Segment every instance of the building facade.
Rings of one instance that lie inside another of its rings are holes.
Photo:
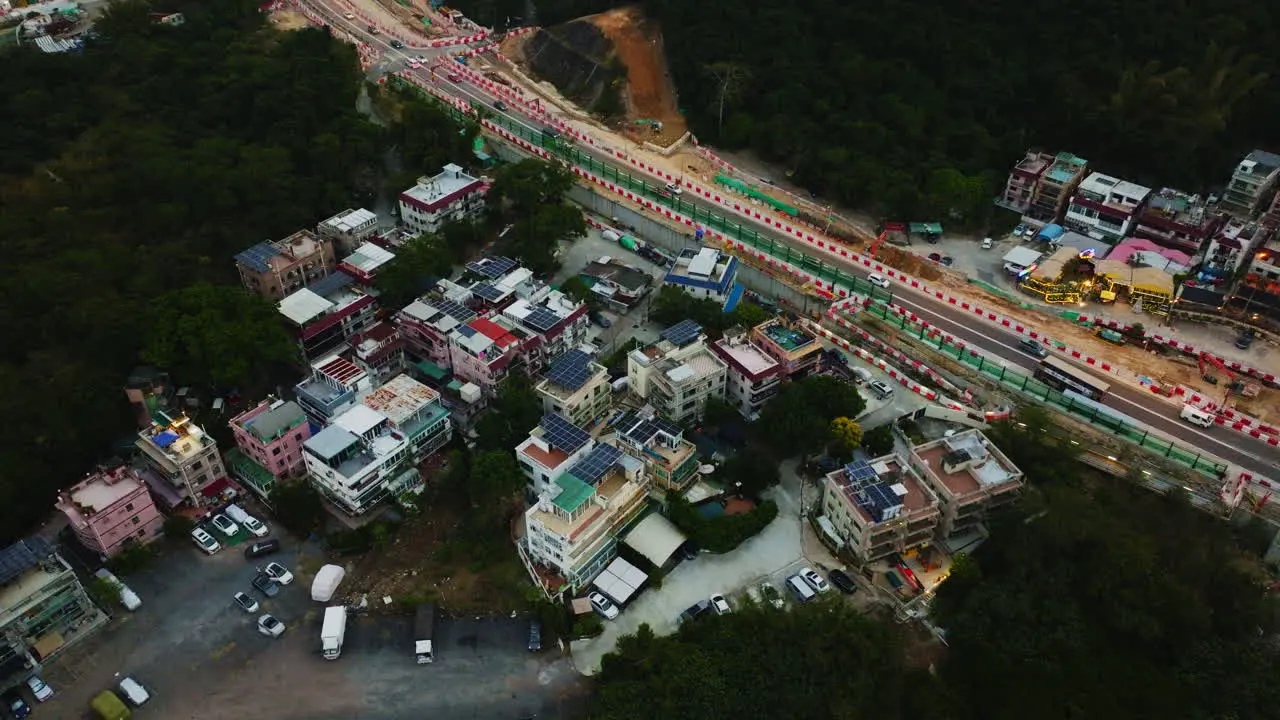
[[[296,385],[294,391],[299,406],[311,422],[321,427],[329,424],[333,418],[355,405],[360,395],[373,389],[375,384],[367,372],[347,359],[337,356],[331,356],[312,364],[312,375]]]
[[[722,302],[727,300],[736,283],[737,258],[714,248],[704,247],[696,250],[684,250],[677,258],[664,277],[664,284],[676,286],[697,298],[706,298]]]
[[[94,604],[70,567],[45,539],[32,537],[0,550],[0,686],[6,687],[23,681],[41,664],[91,635],[106,624],[108,618]]]
[[[1053,155],[1035,150],[1028,150],[1023,158],[1011,171],[1007,179],[1005,189],[995,204],[1023,215],[1027,214],[1044,173],[1052,166],[1054,159]]]
[[[631,391],[648,402],[664,417],[675,424],[702,418],[709,397],[724,398],[728,367],[718,356],[707,349],[706,338],[700,327],[690,321],[685,321],[663,331],[660,342],[631,351],[628,355],[628,378]]]
[[[1242,220],[1252,219],[1265,202],[1269,202],[1280,177],[1280,156],[1261,150],[1254,150],[1237,165],[1223,193],[1219,206],[1225,211]]]
[[[351,361],[367,373],[373,380],[374,384],[381,384],[407,370],[407,364],[405,348],[406,344],[395,325],[384,321],[379,321],[366,330],[353,335],[350,341],[353,348],[348,356]]]
[[[906,460],[894,454],[871,460],[858,460],[828,474],[824,477],[823,514],[818,523],[842,547],[862,562],[870,562],[922,545],[934,536],[942,517],[937,497]]]
[[[374,283],[378,270],[395,259],[395,254],[370,242],[365,242],[343,258],[339,264],[341,270],[352,277],[359,284],[366,287],[371,287]]]
[[[228,451],[226,459],[231,473],[262,497],[268,497],[277,482],[302,475],[305,471],[302,446],[311,435],[311,427],[306,415],[296,402],[269,398],[233,418],[229,423],[238,451],[234,454]]]
[[[82,546],[106,557],[114,556],[129,544],[147,544],[162,536],[163,517],[157,509],[145,483],[134,468],[123,465],[96,471],[68,490],[59,492],[56,508],[65,514],[71,527]]]
[[[1062,217],[1069,199],[1086,176],[1087,161],[1068,153],[1062,152],[1055,155],[1049,167],[1040,172],[1032,194],[1030,205],[1023,215],[1040,223],[1055,223]]]
[[[938,537],[943,540],[977,530],[982,522],[994,511],[1011,503],[1018,498],[1025,484],[1023,473],[977,429],[970,429],[949,437],[915,446],[907,459],[912,468],[928,485],[939,499],[942,515],[937,531]]]
[[[526,479],[530,495],[535,498],[543,495],[556,493],[560,477],[585,456],[594,445],[589,434],[563,416],[556,413],[545,414],[539,424],[515,450],[517,463]]]
[[[157,498],[170,509],[181,506],[202,507],[212,502],[212,486],[226,477],[227,473],[215,440],[183,413],[172,417],[161,412],[156,414],[151,427],[140,432],[134,445],[140,450],[139,458],[146,465],[140,474]]]
[[[423,484],[416,466],[452,438],[452,425],[438,393],[406,375],[400,375],[378,388],[365,393],[358,403],[334,418],[333,422],[304,443],[304,458],[309,480],[332,505],[349,516],[362,516],[385,500],[421,490]]]
[[[1134,231],[1135,236],[1150,240],[1164,247],[1194,255],[1199,251],[1204,243],[1225,224],[1225,218],[1211,207],[1205,198],[1198,195],[1191,195],[1169,188],[1164,188],[1150,196],[1147,204],[1138,217]]]
[[[279,302],[278,309],[296,340],[304,358],[313,359],[348,350],[350,338],[368,329],[376,321],[376,298],[356,285],[353,277],[344,272],[336,272],[316,283],[293,293]]]
[[[419,178],[416,185],[401,193],[399,199],[399,209],[402,222],[416,234],[438,232],[444,224],[452,220],[461,220],[475,216],[483,211],[486,186],[482,180],[468,175],[459,165],[447,164],[437,176]]]
[[[272,301],[278,301],[327,276],[337,267],[332,241],[318,237],[310,231],[302,230],[282,240],[259,243],[236,255],[235,260],[242,284],[246,290]]]
[[[1151,192],[1149,188],[1096,172],[1091,174],[1081,183],[1072,197],[1063,220],[1063,225],[1089,237],[1114,244],[1129,234],[1134,228],[1136,219],[1142,211]]]
[[[783,378],[782,365],[763,349],[752,341],[748,333],[738,331],[729,333],[711,345],[711,349],[727,366],[725,398],[744,418],[753,419],[766,402],[776,394]]]
[[[357,210],[347,209],[322,222],[317,227],[316,232],[320,237],[333,242],[336,256],[343,257],[353,252],[361,245],[378,235],[378,219],[376,214],[368,210],[362,208]]]
[[[541,400],[544,413],[560,413],[579,427],[589,427],[604,418],[611,406],[612,390],[607,370],[583,350],[575,349],[560,356],[553,361],[535,389]]]

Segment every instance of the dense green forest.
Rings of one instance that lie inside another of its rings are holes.
[[[1256,147],[1280,150],[1280,57],[1266,38],[1280,37],[1280,3],[1263,0],[1228,0],[1212,3],[1171,3],[1158,0],[1055,2],[1051,0],[999,0],[983,3],[900,0],[878,3],[805,0],[801,2],[649,0],[641,4],[662,26],[665,48],[684,110],[701,142],[727,148],[750,148],[829,201],[885,213],[901,220],[949,219],[953,210],[973,223],[980,222],[1009,169],[1028,146],[1073,152],[1101,170],[1156,187],[1177,186],[1196,193],[1224,183],[1241,155]],[[536,3],[538,24],[547,26],[624,3],[607,0],[543,0]],[[460,0],[456,3],[486,24],[525,14],[525,0]]]
[[[1035,480],[1021,506],[992,524],[992,536],[971,555],[959,557],[928,608],[931,621],[946,632],[947,646],[935,654],[920,652],[917,637],[893,631],[897,625],[861,617],[839,596],[785,612],[741,606],[734,614],[688,622],[675,635],[657,639],[644,627],[604,660],[593,715],[600,720],[658,718],[929,718],[933,720],[1025,720],[1029,718],[1280,718],[1279,658],[1275,643],[1278,607],[1263,589],[1268,580],[1258,559],[1269,535],[1254,527],[1238,528],[1190,506],[1179,496],[1162,497],[1120,480],[1092,477],[1078,463],[1043,477],[1032,464],[1024,465]],[[1063,450],[1040,433],[1005,424],[992,435],[1029,451],[1060,458]]]
[[[357,115],[355,100],[363,82],[353,49],[317,29],[282,34],[268,29],[253,0],[227,0],[184,7],[189,21],[180,27],[155,25],[144,3],[115,3],[96,27],[101,37],[82,54],[55,55],[13,50],[0,57],[4,97],[0,106],[0,242],[7,272],[0,276],[0,331],[6,339],[0,357],[0,539],[8,543],[51,510],[54,490],[73,481],[110,454],[113,438],[127,437],[133,425],[122,389],[129,369],[143,360],[161,361],[202,392],[224,391],[253,366],[291,355],[282,331],[271,306],[237,290],[233,254],[254,243],[308,227],[376,191],[382,145],[380,130]]]

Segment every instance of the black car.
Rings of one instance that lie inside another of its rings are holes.
[[[26,718],[31,714],[31,708],[15,691],[10,691],[3,694],[3,704],[13,716],[19,720]]]
[[[539,620],[535,619],[530,622],[529,628],[528,647],[529,652],[540,652],[542,648],[541,639],[541,624]]]
[[[592,312],[590,315],[590,320],[595,324],[602,328],[608,329],[607,328],[611,327],[611,321],[601,313],[597,312]]]
[[[280,541],[276,539],[269,539],[253,543],[247,547],[244,552],[246,559],[258,558],[278,552],[281,547]]]
[[[1255,339],[1256,335],[1254,331],[1250,329],[1241,333],[1234,343],[1238,349],[1247,349],[1251,346]]]
[[[499,111],[504,113],[508,109],[506,104],[503,101],[499,100],[493,103],[493,107]]]
[[[395,49],[403,49],[404,45],[402,41],[396,40],[392,40],[390,43],[391,47]]]
[[[852,594],[856,592],[857,587],[851,577],[841,570],[837,569],[832,571],[827,575],[831,583],[841,591],[847,594]]]
[[[281,587],[272,579],[264,573],[259,573],[252,581],[253,587],[268,597],[274,597],[278,595]]]
[[[682,623],[692,620],[711,611],[712,607],[710,600],[703,600],[691,606],[681,613],[679,620]]]

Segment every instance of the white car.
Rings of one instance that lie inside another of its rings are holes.
[[[137,681],[131,677],[125,677],[118,683],[119,694],[135,707],[138,707],[146,703],[150,698],[149,692]]]
[[[891,285],[889,279],[877,273],[873,273],[868,276],[867,280],[872,284],[882,288],[887,288]]]
[[[229,518],[226,515],[218,514],[213,517],[211,523],[215,528],[228,537],[233,537],[238,533],[239,527]]]
[[[723,595],[717,594],[711,597],[710,600],[713,608],[718,615],[723,615],[730,614],[732,610],[726,598]]]
[[[414,59],[412,59],[407,62],[407,67],[411,69],[416,69],[420,68],[421,64],[420,62]]]
[[[683,191],[682,187],[676,183],[667,183],[665,186],[665,190],[670,193],[674,195],[681,195]]]
[[[281,564],[274,562],[270,562],[264,567],[263,571],[267,576],[281,585],[289,585],[294,579],[292,573]]]
[[[270,532],[265,524],[252,516],[247,516],[240,522],[246,530],[256,537],[264,537]]]
[[[258,611],[259,605],[257,601],[248,594],[241,592],[235,592],[234,599],[237,605],[247,613],[253,613]]]
[[[594,610],[609,620],[614,620],[620,615],[620,611],[614,603],[598,592],[591,592],[588,596],[589,601]]]
[[[264,614],[258,618],[257,627],[260,633],[269,637],[279,637],[284,633],[286,626],[280,621],[269,614]]]
[[[106,568],[102,568],[95,572],[95,576],[107,582],[117,591],[121,604],[127,609],[131,611],[137,610],[142,604],[140,597]]]
[[[355,15],[349,12],[344,14],[344,18],[350,20],[351,20],[355,19]]]
[[[983,249],[991,249],[993,246],[993,238],[987,237],[982,240],[981,247]]]
[[[51,698],[54,694],[53,690],[38,676],[33,676],[27,679],[26,684],[29,689],[38,702],[44,702]]]
[[[814,590],[820,593],[828,592],[831,588],[827,581],[810,568],[804,567],[798,573]]]
[[[219,551],[221,547],[217,541],[206,531],[201,528],[194,528],[191,533],[191,537],[198,547],[208,554],[213,554]]]

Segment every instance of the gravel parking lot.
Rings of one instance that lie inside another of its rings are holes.
[[[414,663],[409,618],[361,616],[351,618],[341,658],[326,662],[319,654],[320,605],[309,600],[310,575],[302,569],[320,566],[318,548],[285,539],[284,551],[270,558],[286,565],[297,577],[272,600],[249,587],[255,567],[235,547],[207,557],[186,541],[168,548],[150,569],[125,579],[144,600],[137,613],[120,612],[105,631],[47,665],[44,676],[59,694],[38,709],[40,716],[54,718],[83,717],[94,694],[117,683],[116,673],[133,676],[152,692],[152,700],[134,713],[137,718],[208,720],[255,718],[314,720],[453,718],[516,718],[535,713],[539,718],[580,717],[585,691],[581,680],[553,650],[534,656],[525,650],[525,623],[518,619],[443,619],[439,631],[439,660],[428,667]],[[249,593],[289,627],[281,639],[271,639],[256,633],[256,618],[232,604],[236,590]]]

